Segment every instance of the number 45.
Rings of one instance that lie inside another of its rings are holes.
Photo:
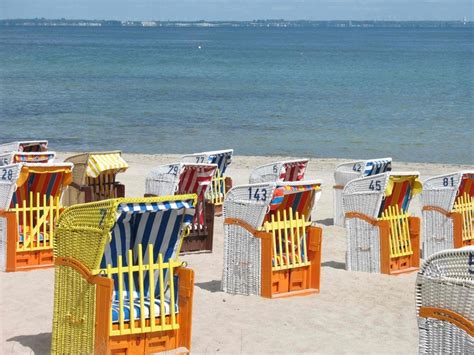
[[[369,189],[375,191],[381,191],[381,181],[379,180],[371,180],[369,185]]]

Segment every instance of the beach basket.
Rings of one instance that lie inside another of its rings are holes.
[[[96,152],[82,153],[69,157],[64,161],[74,163],[73,181],[64,194],[63,203],[66,206],[82,203],[98,201],[107,199],[125,197],[125,186],[117,181],[117,174],[127,170],[128,165],[122,157],[121,151],[108,151],[106,152]]]
[[[59,220],[54,251],[55,255],[55,275],[52,354],[146,354],[177,349],[184,352],[190,350],[194,277],[193,271],[185,267],[178,259],[179,249],[194,215],[195,194],[163,197],[130,199],[115,199],[78,205],[66,208]]]
[[[339,226],[344,226],[344,213],[342,205],[342,198],[343,190],[347,183],[352,180],[366,176],[370,176],[386,172],[391,170],[392,158],[380,158],[382,159],[360,160],[352,161],[340,164],[336,168],[334,174],[335,184],[333,188],[334,194],[334,211],[333,224]]]
[[[63,190],[72,180],[72,171],[73,165],[68,163],[56,164],[22,164],[5,165],[0,168],[0,270],[10,272],[28,270],[53,266],[53,248],[55,233],[55,224],[62,211],[60,201]]]
[[[295,159],[293,160],[285,160],[263,165],[256,168],[252,171],[249,180],[250,185],[251,184],[269,182],[284,182],[299,181],[303,180],[309,159]]]
[[[186,155],[181,158],[181,162],[186,163],[201,163],[216,164],[217,168],[210,185],[206,191],[205,198],[213,204],[215,209],[215,215],[219,217],[222,213],[222,207],[225,196],[232,186],[232,179],[227,173],[227,169],[232,161],[233,150],[231,149],[223,150],[211,151]]]
[[[420,354],[474,354],[474,246],[469,246],[458,249],[448,249],[432,254],[423,264],[417,276],[416,285],[416,310],[418,318],[419,340],[419,348]]]
[[[214,204],[205,198],[206,192],[211,183],[212,179],[215,175],[217,164],[184,163],[179,162],[177,163],[159,166],[151,170],[146,179],[145,192],[145,196],[165,196],[179,194],[188,194],[192,193],[197,195],[196,213],[193,222],[190,227],[190,232],[184,240],[181,250],[183,253],[188,252],[205,251],[212,252],[213,245],[214,215],[215,217]]]
[[[446,249],[458,248],[469,245],[474,245],[474,171],[463,171],[437,176],[426,180],[424,184],[422,196],[423,226],[423,256],[425,258],[436,252]]]
[[[48,149],[48,140],[32,140],[30,141],[17,141],[0,144],[0,153],[19,152],[46,152]]]
[[[299,182],[271,182],[233,187],[228,193],[224,205],[224,265],[222,281],[222,290],[231,294],[258,295],[269,298],[303,295],[319,292],[320,280],[322,229],[311,224],[311,212],[315,203],[320,197],[321,181],[301,181]]]
[[[420,255],[419,251],[420,245],[420,223],[419,218],[411,216],[408,212],[409,205],[413,196],[421,192],[422,185],[418,178],[419,172],[387,173],[355,179],[347,183],[343,191],[343,206],[347,236],[346,269],[352,271],[360,271],[376,273],[395,274],[417,270],[419,266]]]
[[[11,151],[13,152],[0,153],[0,166],[8,165],[18,163],[53,163],[55,158],[56,154],[55,152],[34,152],[28,153]]]

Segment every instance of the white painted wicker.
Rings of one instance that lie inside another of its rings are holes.
[[[4,272],[6,270],[7,250],[7,221],[5,217],[0,217],[0,271]]]
[[[224,228],[224,262],[222,282],[222,290],[226,292],[234,294],[253,295],[260,295],[261,277],[261,244],[260,239],[255,237],[248,231],[239,225],[233,224],[232,225],[226,224]],[[272,182],[244,185],[233,187],[228,193],[224,202],[223,209],[224,218],[233,218],[238,219],[248,224],[255,229],[259,229],[263,224],[266,215],[270,210],[270,205],[275,189],[280,186],[288,185],[293,186],[315,184],[322,184],[318,179],[313,181],[292,182],[278,183]],[[265,191],[265,199],[256,200],[249,197],[249,191],[257,191],[258,188],[260,192]],[[314,203],[319,199],[321,192],[319,191],[314,198]]]
[[[455,312],[472,322],[474,321],[474,246],[457,249],[448,249],[431,255],[423,264],[418,274],[416,282],[416,308],[418,317],[419,339],[419,350],[421,354],[474,354],[474,337],[451,322],[434,318],[420,317],[420,307],[432,307]]]
[[[335,185],[333,190],[334,194],[333,224],[339,226],[344,226],[344,212],[342,206],[342,199],[343,189],[349,181],[366,176],[370,176],[386,172],[391,170],[392,157],[367,160],[359,160],[343,163],[337,166],[334,173]]]
[[[145,193],[160,196],[174,195],[177,190],[180,183],[180,177],[182,172],[186,167],[191,166],[216,167],[216,164],[201,164],[176,162],[176,163],[159,166],[151,170],[146,179],[145,186]]]
[[[275,182],[284,181],[281,177],[285,172],[285,166],[290,164],[301,163],[307,164],[309,160],[307,159],[296,159],[294,160],[285,160],[263,165],[256,168],[252,171],[249,179],[249,183],[251,184],[269,182]]]
[[[218,169],[224,174],[226,169],[232,162],[233,149],[227,149],[223,150],[220,150],[203,152],[185,155],[181,157],[181,162],[186,163],[208,163],[212,164],[213,163],[218,165]]]
[[[17,151],[22,151],[24,146],[35,145],[42,145],[43,147],[42,151],[44,151],[47,149],[48,141],[46,140],[39,140],[37,141],[19,141],[11,142],[0,144],[0,153],[12,152]]]
[[[452,212],[455,201],[463,176],[469,174],[474,174],[474,171],[461,171],[437,176],[427,179],[424,183],[422,195],[422,201],[423,207],[437,207],[447,212]],[[453,219],[436,210],[427,210],[423,209],[423,238],[422,242],[423,256],[425,258],[441,250],[454,248]]]
[[[375,273],[381,273],[380,254],[380,242],[379,227],[375,226],[364,220],[357,218],[350,218],[345,220],[346,233],[347,237],[346,242],[346,269],[350,271],[359,271]],[[343,191],[342,198],[342,205],[344,214],[351,212],[359,213],[374,219],[379,217],[387,186],[391,175],[396,176],[419,176],[419,172],[409,172],[395,173],[387,172],[377,175],[364,177],[352,180],[347,183]]]
[[[27,153],[17,152],[11,151],[13,152],[0,153],[0,166],[8,165],[10,164],[23,162],[21,159],[27,159],[24,162],[33,163],[37,163],[36,159],[40,158],[41,160],[39,163],[46,163],[42,158],[47,154],[47,159],[47,163],[53,163],[56,156],[55,152],[40,153],[36,152]],[[19,160],[15,159],[15,155],[17,159],[19,158]]]

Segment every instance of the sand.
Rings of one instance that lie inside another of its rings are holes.
[[[223,230],[222,217],[215,219],[214,252],[182,256],[195,271],[196,278],[194,300],[192,338],[192,353],[360,353],[417,353],[418,335],[415,311],[414,285],[416,273],[394,276],[345,271],[345,228],[332,226],[333,202],[333,173],[335,166],[344,160],[328,159],[310,159],[307,178],[323,180],[323,195],[313,212],[313,220],[323,227],[322,273],[320,294],[282,299],[270,300],[255,296],[230,295],[219,291],[223,260]],[[12,273],[0,273],[0,303],[1,354],[49,353],[51,340],[54,275],[53,269]],[[178,161],[179,155],[150,155],[124,154],[131,168],[120,176],[119,180],[126,184],[126,196],[143,196],[145,175],[153,166]],[[235,185],[246,183],[253,167],[280,159],[282,157],[249,157],[235,156],[229,171]],[[422,180],[434,175],[474,167],[457,165],[406,163],[394,162],[394,170],[416,170],[420,172]],[[419,198],[415,198],[411,206],[411,212],[415,215],[421,215]],[[63,153],[58,155],[59,161],[70,154]]]

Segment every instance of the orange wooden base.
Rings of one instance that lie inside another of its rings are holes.
[[[308,266],[293,268],[291,269],[272,271],[272,256],[271,233],[261,233],[260,237],[262,241],[262,273],[261,296],[268,298],[275,298],[307,295],[319,292],[320,286],[321,253],[322,233],[322,228],[310,226],[307,231],[308,260],[312,263]]]
[[[417,217],[408,217],[409,224],[410,240],[413,254],[399,257],[390,257],[390,226],[388,221],[379,221],[377,222],[380,232],[380,242],[381,264],[381,273],[385,274],[394,275],[402,273],[412,272],[418,270],[420,265],[420,219]]]
[[[109,279],[96,277],[95,282],[97,285],[96,294],[95,354],[147,354],[178,349],[178,353],[186,353],[190,351],[191,345],[192,313],[192,308],[194,281],[194,274],[193,270],[185,268],[180,268],[175,270],[179,280],[179,313],[177,316],[177,321],[179,325],[179,329],[166,331],[161,331],[129,335],[122,335],[110,336],[110,313],[113,285],[113,281]],[[135,323],[139,329],[139,322]],[[171,321],[167,318],[167,324]],[[159,318],[156,323],[159,324]]]
[[[6,270],[7,272],[26,271],[42,268],[54,267],[53,252],[52,247],[43,250],[23,251],[17,251],[17,243],[19,239],[18,228],[18,223],[15,212],[4,211],[0,211],[0,216],[5,217],[7,224],[7,247]],[[39,246],[41,247],[43,243],[40,241]]]
[[[145,333],[141,334],[118,336],[110,337],[109,346],[110,354],[149,354],[178,348],[178,342],[177,331],[164,331],[166,332]]]

